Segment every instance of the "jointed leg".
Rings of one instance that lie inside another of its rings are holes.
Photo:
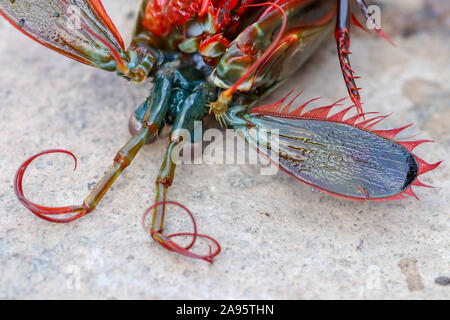
[[[169,142],[169,146],[157,180],[156,202],[146,213],[153,212],[153,222],[150,232],[153,239],[168,249],[193,258],[203,259],[209,262],[220,252],[220,246],[215,240],[208,236],[198,234],[193,217],[187,208],[172,201],[166,201],[166,193],[173,180],[176,164],[172,157],[173,149],[182,142],[178,137],[177,129],[183,129],[192,133],[195,121],[202,120],[205,114],[205,103],[210,97],[215,95],[214,91],[207,82],[192,82],[193,87],[186,88],[190,92],[187,97],[180,100],[181,108],[177,113],[173,126],[173,130]],[[141,125],[139,129],[117,154],[111,168],[83,202],[82,205],[61,207],[46,207],[38,205],[26,199],[23,192],[22,181],[26,169],[33,160],[42,155],[52,153],[65,153],[70,155],[77,161],[73,154],[65,150],[48,150],[40,153],[27,160],[19,169],[16,174],[14,188],[19,201],[37,216],[48,221],[63,223],[73,221],[85,215],[93,210],[123,170],[129,166],[141,148],[149,138],[156,136],[164,124],[171,107],[172,92],[175,85],[180,86],[180,80],[176,77],[183,77],[169,68],[159,73],[152,91],[152,98],[148,99],[143,106],[145,112],[142,118]],[[182,207],[190,216],[194,225],[194,233],[181,233],[167,236],[163,234],[164,217],[166,204],[176,204]],[[213,242],[217,248],[215,252],[207,255],[199,255],[189,251],[194,245],[198,237],[206,238]],[[184,248],[174,242],[170,239],[177,236],[193,236],[191,244]]]
[[[165,157],[160,169],[156,182],[156,189],[155,204],[148,209],[143,218],[143,224],[145,229],[150,232],[152,238],[158,243],[169,250],[173,251],[188,257],[197,259],[201,259],[206,261],[212,263],[212,259],[220,253],[221,247],[217,241],[209,236],[197,233],[197,227],[193,216],[189,210],[184,206],[176,202],[166,200],[168,188],[171,186],[174,177],[176,165],[174,161],[176,157],[173,154],[174,149],[180,142],[170,140]],[[168,204],[180,206],[191,218],[193,225],[193,232],[189,233],[180,233],[168,235],[164,235],[163,232],[164,220],[167,206]],[[205,255],[201,255],[191,252],[190,250],[194,245],[198,237],[205,238],[214,243],[216,250]],[[191,236],[192,240],[188,246],[183,247],[170,239],[178,236]],[[153,214],[151,228],[149,231],[145,224],[146,216],[151,213]]]
[[[147,99],[146,103],[146,111],[142,118],[140,128],[115,156],[113,164],[111,168],[83,202],[82,205],[61,207],[46,207],[38,205],[26,199],[23,192],[22,183],[23,176],[28,166],[33,160],[42,155],[52,153],[65,153],[71,155],[76,160],[75,156],[71,153],[65,150],[48,150],[40,153],[27,160],[18,170],[15,177],[15,192],[19,200],[27,208],[37,216],[48,221],[63,223],[73,221],[85,215],[95,209],[98,203],[125,168],[129,166],[146,141],[152,136],[156,136],[163,123],[169,107],[169,101],[172,85],[172,77],[162,72],[158,78],[157,78],[153,89],[152,98]],[[58,216],[56,219],[55,215],[64,215],[64,217]]]
[[[189,133],[194,129],[194,122],[203,119],[205,111],[205,105],[207,98],[209,85],[205,84],[200,85],[184,100],[180,111],[175,119],[167,150],[156,181],[156,189],[155,204],[149,208],[143,218],[144,227],[151,235],[154,240],[166,248],[170,250],[192,258],[202,259],[212,263],[212,258],[220,253],[220,246],[218,242],[211,237],[197,233],[195,221],[192,215],[188,209],[177,202],[171,201],[167,201],[167,191],[173,182],[178,156],[177,151],[179,151],[183,142],[179,134],[180,130],[184,130]],[[195,230],[191,233],[182,233],[167,235],[163,234],[164,221],[166,210],[168,204],[174,204],[179,206],[186,211],[191,218]],[[198,237],[209,239],[215,244],[216,250],[206,255],[200,255],[189,251],[194,245]],[[182,247],[170,239],[178,236],[192,236],[192,241],[188,246]],[[145,228],[145,221],[146,217],[150,212],[153,215],[151,229]]]
[[[350,0],[339,0],[338,12],[335,33],[335,37],[337,45],[339,59],[343,75],[350,98],[357,108],[359,114],[362,114],[362,110],[361,99],[359,93],[360,88],[358,88],[355,81],[358,77],[355,76],[351,66],[349,56],[352,53],[349,51],[350,43],[350,35],[349,31],[352,14],[350,6]],[[364,0],[355,0],[358,6],[367,20],[372,21],[369,11],[369,8]],[[379,27],[372,22],[374,30],[393,45],[395,45],[384,33]],[[362,27],[357,20],[353,17],[356,24]]]
[[[350,43],[350,36],[349,32],[351,16],[350,1],[348,0],[340,0],[339,2],[337,20],[335,32],[335,37],[337,45],[338,54],[343,76],[346,84],[349,95],[356,107],[359,113],[362,113],[362,109],[359,92],[355,82],[356,77],[354,76],[354,72],[351,67],[349,56],[352,53],[349,51]]]
[[[172,184],[174,177],[175,173],[176,165],[173,161],[172,156],[174,148],[178,143],[174,141],[170,141],[162,164],[158,175],[156,181],[156,190],[155,203],[162,203],[162,205],[154,208],[153,214],[152,225],[152,232],[155,234],[162,233],[163,229],[165,213],[166,206],[165,205],[167,194],[167,190]]]
[[[144,123],[140,131],[130,139],[122,149],[115,156],[113,165],[109,171],[105,175],[102,179],[94,188],[84,201],[83,204],[86,208],[88,212],[92,211],[103,197],[113,183],[126,167],[128,167],[134,159],[137,154],[150,136],[157,135],[158,127],[149,125],[148,123]]]
[[[47,221],[63,223],[73,221],[94,210],[98,203],[103,197],[112,184],[127,166],[129,166],[147,139],[152,135],[157,134],[157,127],[145,124],[137,134],[132,137],[116,155],[112,167],[105,175],[100,182],[99,181],[85,200],[82,205],[62,207],[47,207],[38,205],[26,199],[23,192],[22,185],[23,176],[28,166],[33,160],[42,155],[52,153],[65,153],[71,155],[76,160],[75,156],[67,150],[48,150],[40,153],[27,160],[19,169],[16,174],[14,187],[17,197],[22,204],[37,216]],[[55,218],[54,215],[67,215],[63,218]]]

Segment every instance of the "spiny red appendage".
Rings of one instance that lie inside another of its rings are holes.
[[[84,206],[49,207],[41,206],[32,202],[25,198],[22,183],[23,177],[27,168],[31,162],[42,155],[54,153],[62,153],[70,155],[75,160],[75,166],[74,170],[76,170],[77,160],[74,154],[66,150],[56,149],[50,149],[37,154],[25,161],[19,168],[15,176],[14,183],[14,187],[15,193],[19,201],[34,214],[40,218],[51,222],[60,223],[67,223],[78,219],[88,213],[88,208]],[[74,214],[65,218],[54,218],[49,216],[58,215]]]
[[[349,117],[344,119],[347,114],[354,106],[348,107],[330,116],[328,115],[332,108],[341,104],[339,104],[344,98],[332,104],[333,105],[319,107],[303,113],[304,108],[310,103],[318,99],[316,98],[310,100],[291,111],[289,110],[295,100],[301,93],[301,92],[285,106],[282,106],[288,97],[294,91],[292,91],[280,100],[269,105],[261,106],[252,109],[250,113],[256,115],[269,115],[290,118],[318,120],[328,121],[350,125],[378,135],[386,139],[396,142],[412,153],[418,164],[419,170],[416,177],[433,170],[443,162],[441,161],[432,164],[428,163],[413,153],[414,149],[423,143],[434,142],[433,140],[426,140],[404,141],[395,140],[395,137],[403,131],[414,124],[409,124],[402,127],[388,130],[372,130],[370,129],[390,115],[375,116],[369,119],[364,119],[364,116],[377,113],[375,112],[369,112]],[[369,199],[373,201],[380,201],[398,199],[402,199],[411,196],[417,198],[411,187],[399,194],[391,197],[378,199]],[[423,187],[432,187],[420,182],[417,178],[411,185]]]
[[[399,133],[407,128],[412,126],[415,123],[411,123],[402,127],[393,129],[385,130],[377,130],[371,131],[388,139],[394,139]]]
[[[366,32],[368,32],[364,27],[359,21],[353,13],[351,15],[351,19],[353,24],[361,29]]]
[[[419,167],[419,171],[418,175],[421,175],[433,170],[437,167],[443,162],[441,161],[437,162],[433,164],[428,163],[422,159],[417,156],[415,156],[416,160],[418,161]]]
[[[386,40],[392,45],[392,46],[397,47],[395,43],[384,33],[382,29],[376,28],[375,31]]]
[[[339,59],[343,76],[349,95],[352,101],[355,105],[359,114],[363,112],[359,90],[362,88],[358,88],[355,81],[358,77],[355,76],[353,71],[351,67],[349,56],[351,53],[349,50],[350,43],[350,39],[348,30],[343,30],[337,29],[335,33],[335,38],[336,40]]]
[[[162,201],[154,204],[145,211],[142,220],[142,225],[145,231],[150,233],[152,239],[162,246],[169,250],[190,258],[203,260],[213,264],[213,258],[219,254],[221,250],[220,244],[213,238],[209,236],[197,233],[197,226],[193,214],[183,205],[174,201]],[[148,214],[159,206],[168,204],[172,204],[181,207],[189,216],[193,225],[193,233],[179,233],[168,235],[163,235],[159,230],[155,230],[146,226],[146,218]],[[200,255],[190,251],[193,247],[198,237],[207,239],[214,243],[216,250],[212,253],[210,245],[210,253],[205,255]],[[192,241],[187,247],[183,247],[171,240],[171,238],[181,236],[192,236]]]

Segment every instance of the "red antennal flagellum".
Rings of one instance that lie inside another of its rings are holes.
[[[159,244],[169,250],[190,258],[203,260],[213,264],[213,258],[219,254],[221,250],[220,244],[213,238],[207,235],[197,233],[197,227],[195,219],[192,213],[183,205],[174,201],[161,201],[154,204],[146,210],[142,218],[142,225],[145,231],[146,232],[150,233],[151,237]],[[162,205],[165,205],[170,204],[178,206],[184,210],[189,216],[193,225],[193,233],[179,233],[168,235],[163,235],[160,230],[155,230],[146,226],[146,217],[151,211]],[[198,237],[207,239],[214,243],[216,249],[213,253],[211,250],[211,246],[209,246],[210,250],[209,254],[205,255],[200,255],[190,251],[193,247]],[[178,236],[192,236],[192,240],[189,246],[183,247],[170,239]]]
[[[75,160],[75,166],[74,170],[76,170],[77,164],[77,160],[74,154],[66,150],[56,149],[53,149],[44,151],[33,156],[24,162],[19,168],[15,176],[14,183],[14,187],[15,193],[19,201],[28,209],[38,217],[51,222],[60,223],[64,223],[71,222],[80,218],[90,212],[86,206],[47,207],[43,206],[34,203],[25,198],[23,190],[22,181],[26,170],[31,162],[42,155],[56,153],[62,153],[70,155]],[[69,215],[69,217],[59,218],[54,218],[55,215]]]

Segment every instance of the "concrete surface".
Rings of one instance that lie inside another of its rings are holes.
[[[223,250],[212,265],[178,256],[155,245],[142,230],[140,220],[145,209],[153,202],[155,178],[167,143],[161,139],[141,152],[133,164],[120,178],[94,213],[74,223],[62,225],[51,224],[37,218],[20,205],[14,195],[12,181],[15,171],[26,158],[44,149],[59,147],[71,150],[79,157],[79,169],[73,174],[70,159],[63,156],[48,156],[34,163],[25,178],[25,191],[31,199],[47,205],[77,204],[87,195],[90,184],[96,181],[110,165],[115,153],[128,138],[127,121],[131,112],[146,96],[152,84],[132,85],[111,74],[81,65],[50,52],[17,32],[4,22],[0,22],[0,52],[2,63],[0,89],[0,299],[49,298],[152,299],[185,298],[200,299],[223,298],[265,298],[310,299],[315,298],[450,299],[450,287],[436,284],[434,278],[450,275],[449,214],[450,190],[449,165],[447,161],[437,170],[422,177],[423,181],[438,188],[432,189],[416,188],[421,201],[411,199],[381,203],[355,203],[319,193],[281,173],[274,176],[261,176],[257,165],[212,166],[204,165],[179,167],[169,196],[187,205],[196,216],[200,231],[220,240]],[[382,26],[398,47],[393,47],[379,37],[355,30],[352,45],[352,63],[359,76],[365,109],[394,114],[384,124],[385,128],[417,122],[406,134],[435,139],[437,143],[420,146],[418,153],[429,161],[448,160],[450,156],[450,107],[450,69],[449,12],[446,1],[427,1],[429,9],[424,10],[425,0],[382,1]],[[335,53],[335,47],[331,39],[295,78],[268,99],[274,101],[293,88],[305,90],[305,99],[322,95],[324,104],[346,96]],[[138,1],[105,1],[105,6],[125,38],[129,39],[134,7]],[[190,228],[187,218],[169,214],[167,223],[170,231]]]

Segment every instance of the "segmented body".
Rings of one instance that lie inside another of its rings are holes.
[[[278,8],[261,1],[212,1],[204,12],[200,12],[204,1],[142,1],[141,8],[142,13],[137,22],[135,39],[147,38],[152,46],[164,50],[169,48],[176,52],[182,52],[199,54],[206,64],[213,66],[209,78],[218,88],[230,88],[260,58],[274,41],[283,23],[283,17]],[[263,91],[286,79],[301,66],[316,49],[323,39],[332,28],[337,11],[336,0],[313,1],[309,0],[279,0],[272,2],[286,12],[286,26],[281,35],[281,39],[268,58],[264,60],[254,73],[237,88],[239,92],[247,92],[258,91],[258,96]]]
[[[166,154],[156,181],[155,204],[145,213],[153,215],[151,228],[145,227],[155,241],[168,249],[190,257],[211,261],[220,251],[220,245],[212,237],[197,233],[195,221],[187,208],[180,205],[192,218],[194,229],[192,233],[165,235],[163,229],[166,206],[175,202],[167,200],[167,192],[174,180],[177,158],[175,151],[187,140],[179,134],[181,130],[193,132],[195,121],[203,121],[209,109],[222,124],[235,129],[251,145],[296,179],[328,193],[353,200],[387,200],[415,196],[412,186],[425,186],[417,177],[439,166],[440,161],[431,165],[412,153],[415,147],[429,140],[399,141],[394,138],[408,126],[390,130],[372,130],[385,116],[366,117],[370,114],[362,112],[360,97],[349,58],[350,22],[353,16],[351,2],[359,6],[367,19],[367,6],[363,0],[278,0],[265,2],[258,0],[141,0],[131,43],[126,51],[123,41],[99,0],[0,0],[0,14],[22,32],[44,45],[77,61],[109,71],[116,71],[125,78],[138,82],[153,78],[154,85],[148,98],[136,109],[130,120],[131,139],[119,150],[110,169],[79,206],[45,207],[27,200],[23,193],[22,180],[28,166],[36,157],[49,153],[66,153],[76,158],[66,150],[47,150],[27,160],[17,171],[14,188],[20,202],[38,217],[54,222],[70,222],[92,212],[117,178],[131,163],[145,143],[153,141],[166,124],[172,125]],[[304,111],[312,100],[294,107],[295,98],[285,105],[286,98],[269,105],[253,107],[257,101],[290,77],[315,51],[333,28],[345,86],[359,114],[347,116],[352,107],[328,115],[339,103]],[[191,251],[198,236],[212,241],[216,247],[202,256]],[[279,146],[261,136],[258,131],[269,132],[279,131]],[[178,236],[191,236],[193,241],[185,248],[171,239]],[[379,28],[373,26],[380,35],[385,36]],[[73,28],[73,17],[79,26]]]

